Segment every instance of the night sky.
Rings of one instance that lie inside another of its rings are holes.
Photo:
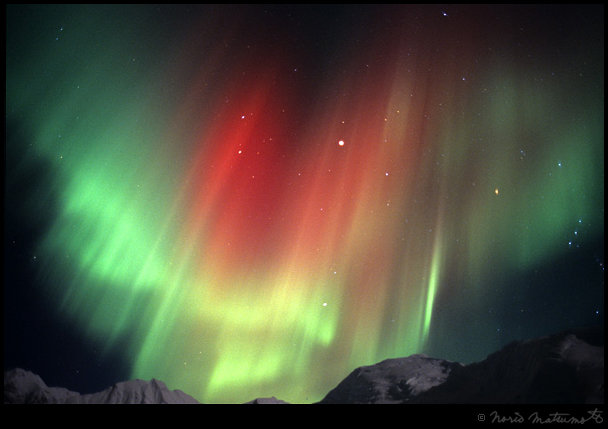
[[[319,401],[356,367],[416,353],[467,363],[478,361],[510,342],[604,322],[604,6],[315,5],[165,6],[44,6],[7,6],[4,280],[4,368],[22,367],[40,375],[47,384],[90,394],[123,380],[156,378],[207,403],[235,403],[269,395],[294,403]]]

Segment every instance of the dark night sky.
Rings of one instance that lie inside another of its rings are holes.
[[[603,129],[604,39],[603,6],[317,5],[65,6],[15,5],[7,7],[7,72],[5,186],[4,368],[23,367],[40,375],[49,384],[89,394],[121,380],[158,378],[204,402],[244,402],[255,397],[275,396],[290,402],[316,402],[356,367],[415,353],[464,362],[479,361],[509,342],[604,323],[604,142]]]

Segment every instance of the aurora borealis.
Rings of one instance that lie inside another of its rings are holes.
[[[47,332],[44,355],[61,355],[61,364],[40,363],[52,381],[54,368],[77,385],[76,371],[92,373],[111,359],[121,360],[121,377],[161,380],[205,403],[235,403],[271,395],[292,403],[316,402],[356,367],[417,352],[463,362],[481,360],[507,342],[589,324],[603,324],[604,145],[603,68],[603,6],[587,6],[334,5],[30,6],[7,7],[7,50],[5,240],[5,364],[36,367],[43,346],[29,350],[35,332]],[[93,357],[86,369],[77,351],[52,340],[52,324],[69,328]],[[21,298],[34,296],[46,313],[28,320]],[[101,388],[115,382],[107,371]]]

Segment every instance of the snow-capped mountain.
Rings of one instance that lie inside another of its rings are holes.
[[[604,357],[603,336],[600,341],[591,330],[565,333],[537,339],[512,343],[478,363],[474,363],[453,371],[445,383],[416,397],[416,403],[534,404],[600,404],[604,402]]]
[[[388,359],[376,364],[357,368],[332,390],[327,395],[321,402],[329,404],[334,403],[403,403],[411,400],[421,393],[445,382],[454,368],[462,366],[461,364],[432,358],[422,354],[417,354],[404,358]]]
[[[603,328],[574,330],[533,340],[513,342],[480,362],[467,365],[418,354],[403,358],[388,359],[373,365],[357,368],[325,396],[319,403],[324,404],[346,403],[389,404],[393,403],[426,404],[604,404],[604,359]],[[4,373],[4,404],[35,403],[86,404],[199,404],[194,398],[179,390],[169,390],[163,382],[154,379],[150,381],[136,380],[120,382],[98,393],[82,394],[59,387],[48,387],[38,375],[22,369],[13,369]],[[254,399],[246,404],[287,404],[274,396]]]
[[[151,381],[135,380],[120,382],[98,393],[82,394],[59,387],[48,387],[39,376],[31,372],[19,368],[4,372],[4,403],[24,403],[81,404],[198,404],[199,402],[192,397],[179,390],[169,390],[165,384],[161,381],[153,379]]]
[[[287,404],[289,403],[279,399],[273,396],[269,397],[257,398],[251,401],[245,403],[248,404]]]
[[[603,330],[593,329],[583,329],[526,341],[513,342],[480,362],[466,365],[420,355],[414,355],[406,358],[386,360],[374,365],[357,368],[319,403],[383,403],[488,404],[598,404],[604,402],[604,362]]]

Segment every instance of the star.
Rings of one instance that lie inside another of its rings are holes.
[[[344,146],[345,144],[346,143],[342,140],[339,140],[338,145],[340,146]]]

